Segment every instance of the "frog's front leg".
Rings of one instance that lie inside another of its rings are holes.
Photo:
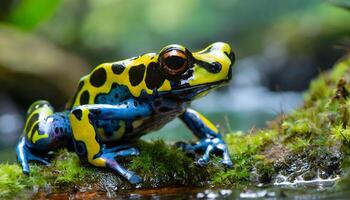
[[[119,164],[114,158],[119,157],[130,156],[139,154],[137,149],[124,145],[107,149],[99,142],[99,138],[97,134],[95,124],[97,120],[109,120],[113,119],[126,120],[132,120],[138,117],[150,116],[151,112],[151,108],[148,104],[135,102],[135,100],[128,100],[117,105],[99,104],[87,105],[79,106],[73,109],[71,113],[70,118],[73,134],[74,144],[76,153],[82,158],[87,160],[91,164],[98,167],[106,167],[111,169],[121,175],[133,184],[139,183],[143,180],[133,172],[126,169]]]
[[[198,164],[203,165],[207,164],[209,161],[211,153],[218,153],[222,154],[222,158],[221,162],[227,166],[232,168],[232,161],[231,161],[227,147],[220,134],[218,129],[211,122],[198,112],[192,109],[188,108],[181,116],[180,114],[180,119],[185,123],[200,140],[196,144],[184,147],[188,150],[200,151],[204,152],[203,156],[198,160]]]

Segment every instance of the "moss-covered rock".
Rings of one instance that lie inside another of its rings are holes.
[[[226,134],[224,138],[229,148],[234,165],[233,169],[225,169],[216,158],[206,167],[198,167],[193,160],[178,149],[162,141],[149,142],[141,141],[136,145],[141,149],[141,155],[121,160],[128,168],[137,172],[145,181],[138,187],[145,188],[151,188],[175,185],[187,186],[226,185],[291,182],[298,180],[333,179],[347,173],[350,165],[350,122],[349,118],[350,112],[349,88],[350,74],[350,57],[346,57],[334,66],[334,70],[322,74],[311,83],[309,91],[305,95],[305,102],[303,107],[288,115],[282,115],[270,123],[266,129],[260,130],[252,129],[250,133],[237,132]],[[99,191],[106,192],[110,195],[122,190],[134,188],[127,181],[107,170],[82,165],[75,154],[60,150],[55,156],[52,166],[46,167],[31,164],[32,173],[29,177],[22,174],[18,165],[0,164],[0,197],[5,198],[35,194],[38,190],[46,193],[54,193],[58,192],[73,193],[84,191]]]

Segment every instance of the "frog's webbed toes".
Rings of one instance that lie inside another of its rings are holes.
[[[29,164],[26,162],[25,164],[21,164],[23,174],[28,175],[30,175],[30,171]]]
[[[232,168],[233,166],[233,162],[229,159],[222,159],[220,162],[224,165],[229,168]]]
[[[220,162],[227,167],[232,167],[233,165],[232,161],[231,161],[229,153],[226,145],[222,139],[218,138],[213,138],[215,139],[208,139],[202,140],[197,143],[197,147],[203,149],[204,153],[203,155],[197,162],[198,165],[203,166],[209,163],[211,154],[214,154],[223,158],[221,160]]]
[[[201,158],[199,160],[198,158],[197,164],[201,166],[204,166],[208,164],[210,160],[210,156],[211,154],[214,150],[214,146],[212,144],[208,144],[206,148],[205,152]]]
[[[40,163],[46,166],[50,166],[51,164],[51,163],[47,157],[41,157],[33,154],[29,152],[28,155],[28,160],[31,161],[35,161]]]
[[[227,167],[232,168],[233,166],[233,164],[230,157],[226,144],[222,141],[221,142],[215,145],[216,149],[221,153],[222,158],[220,162]]]
[[[195,164],[197,164],[197,165],[202,167],[207,165],[209,162],[209,160],[206,160],[202,158],[201,158],[197,160]]]

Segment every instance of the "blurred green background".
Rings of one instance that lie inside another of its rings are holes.
[[[205,98],[193,103],[193,107],[203,112],[219,126],[223,133],[239,130],[247,130],[257,127],[264,127],[266,122],[278,114],[291,111],[301,104],[303,91],[307,89],[310,80],[320,72],[331,67],[334,62],[350,50],[350,2],[346,0],[332,1],[306,0],[179,0],[173,1],[153,0],[1,0],[0,5],[0,161],[14,161],[13,149],[22,129],[26,110],[33,101],[40,99],[47,99],[59,110],[63,109],[66,102],[74,92],[78,79],[100,63],[114,61],[149,52],[156,52],[166,45],[174,43],[183,44],[191,50],[201,49],[213,42],[220,41],[228,42],[233,46],[237,56],[237,60],[234,70],[234,79],[228,86],[211,93]],[[147,135],[146,139],[162,138],[168,140],[194,139],[179,121],[175,120],[160,131]]]

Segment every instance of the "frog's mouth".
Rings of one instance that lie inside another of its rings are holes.
[[[224,80],[210,83],[202,84],[194,86],[184,86],[180,88],[173,89],[172,91],[168,92],[160,93],[161,95],[166,97],[171,98],[177,99],[185,101],[190,101],[194,99],[199,96],[200,96],[200,94],[207,92],[210,90],[220,87],[227,84],[228,83],[230,79],[226,79],[228,80]]]

